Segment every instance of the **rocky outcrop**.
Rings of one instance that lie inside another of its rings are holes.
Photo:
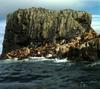
[[[80,35],[80,36],[86,31],[91,30],[90,23],[91,25],[91,15],[85,12],[75,11],[71,10],[67,10],[57,11],[49,10],[41,8],[31,8],[27,9],[20,9],[11,14],[10,13],[7,17],[7,22],[5,34],[3,45],[3,53],[9,52],[9,51],[17,49],[22,47],[29,46],[33,46],[31,47],[37,46],[41,44],[41,42],[43,42],[47,40],[54,42],[58,39],[63,39],[61,38],[68,39],[68,40],[78,35]]]
[[[99,52],[100,54],[100,38],[97,37],[97,38],[92,39],[82,43],[77,47],[73,48],[70,49],[68,53],[68,57],[70,60],[77,61],[81,61],[79,60],[86,61],[94,61],[100,59]]]
[[[19,58],[25,58],[29,56],[31,52],[31,49],[30,49],[26,47],[23,48],[14,50],[15,51],[8,52],[5,56],[5,58],[9,58],[9,59],[18,57]]]
[[[14,54],[14,50],[16,55],[19,51],[17,50],[20,50],[25,57],[31,55],[29,56],[33,56],[58,57],[62,58],[65,57],[69,57],[71,60],[72,56],[74,59],[74,55],[77,57],[81,57],[80,54],[82,54],[81,50],[85,47],[87,48],[85,50],[88,50],[87,47],[83,45],[90,40],[95,41],[91,39],[94,39],[98,37],[94,30],[92,29],[91,25],[91,21],[92,19],[90,14],[86,12],[80,11],[76,11],[68,9],[63,10],[59,11],[50,10],[41,8],[31,8],[27,9],[19,9],[13,13],[9,14],[7,17],[7,22],[4,39],[3,46],[2,56],[5,56],[5,53],[7,57],[12,57]],[[32,50],[30,53],[27,53],[25,47]],[[15,56],[13,57],[17,57],[21,58],[21,56]],[[21,50],[24,48],[24,51]],[[23,53],[25,51],[25,54],[24,54],[23,54]],[[73,55],[71,54],[76,53]],[[22,57],[23,59],[23,56]]]

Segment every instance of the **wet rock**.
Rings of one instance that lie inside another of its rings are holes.
[[[100,59],[99,53],[100,51],[100,47],[99,49],[100,45],[100,41],[99,43],[100,39],[100,38],[95,38],[86,42],[84,42],[81,44],[80,44],[78,48],[71,48],[68,53],[68,58],[71,60],[86,61],[95,61],[99,59]]]
[[[97,54],[97,50],[91,47],[86,47],[88,48],[82,48],[81,50],[81,54],[80,52],[81,56],[81,58],[80,56],[81,60],[86,61],[96,61],[98,58]]]
[[[70,48],[69,52],[68,53],[68,59],[73,61],[77,61],[81,60],[80,55],[80,49],[76,48]]]
[[[23,48],[14,50],[14,51],[9,52],[6,54],[6,58],[10,58],[9,59],[18,57],[19,58],[24,58],[28,57],[31,52],[31,49],[30,49],[26,47]]]

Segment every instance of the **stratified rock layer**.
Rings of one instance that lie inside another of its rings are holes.
[[[66,10],[56,11],[40,8],[30,8],[28,9],[20,9],[11,14],[10,13],[7,17],[7,23],[6,27],[4,40],[3,45],[3,49],[2,56],[6,58],[13,58],[17,57],[20,58],[24,58],[30,56],[44,56],[48,58],[57,57],[61,58],[68,57],[68,59],[73,60],[88,60],[93,61],[96,59],[100,58],[99,54],[100,48],[100,38],[98,34],[92,29],[91,24],[91,19],[92,19],[90,14],[86,12],[70,10],[71,9]]]

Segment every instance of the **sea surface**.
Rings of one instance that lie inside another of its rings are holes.
[[[100,61],[92,62],[93,63],[83,62],[76,62],[78,63],[68,61],[67,58],[63,59],[47,59],[43,57],[29,57],[29,58],[22,60],[15,59],[11,59],[1,60],[0,63],[0,89],[100,89]],[[6,21],[5,19],[1,18],[0,19],[0,54],[2,50],[2,44],[4,36]],[[100,16],[98,15],[94,15],[93,17],[93,21],[92,25],[96,32],[100,33]]]
[[[42,57],[38,58],[30,58],[18,61],[19,60],[10,59],[4,60],[0,62],[0,89],[100,89],[100,61],[95,62],[93,63],[81,62],[73,63],[69,61],[68,62],[66,57],[66,59],[46,59]]]

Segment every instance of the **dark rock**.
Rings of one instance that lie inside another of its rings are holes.
[[[80,58],[82,59],[80,60],[87,61],[94,61],[98,59],[97,52],[98,51],[94,48],[90,47],[86,48],[82,48],[81,50],[81,54],[80,52],[81,56]]]
[[[86,12],[81,11],[77,11],[71,10],[70,9],[66,10],[57,11],[40,8],[31,8],[27,9],[20,9],[11,14],[10,13],[7,17],[7,22],[4,39],[3,43],[3,47],[2,56],[0,57],[12,58],[16,57],[20,58],[24,58],[30,56],[39,56],[39,57],[43,56],[49,58],[55,58],[55,57],[59,58],[63,58],[68,57],[68,59],[75,61],[81,61],[79,60],[86,61],[93,61],[100,58],[99,51],[100,53],[100,35],[96,35],[98,34],[92,29],[91,25],[91,21],[92,19],[90,14]]]
[[[80,60],[78,59],[80,56],[80,49],[76,48],[70,48],[69,52],[68,53],[68,58],[69,60],[76,61],[77,59]]]
[[[91,40],[88,40],[88,41],[81,43],[83,44],[80,44],[79,48],[71,48],[68,53],[68,57],[70,60],[74,60],[77,61],[75,60],[81,61],[79,60],[84,61],[95,61],[99,59],[100,59],[99,53],[100,51],[100,38],[95,38]],[[85,44],[85,45],[84,46],[84,44]]]
[[[12,13],[7,16],[7,22],[5,34],[3,45],[3,54],[13,50],[19,49],[20,48],[29,46],[36,47],[42,44],[42,42],[48,40],[52,42],[55,42],[57,38],[62,38],[70,40],[72,38],[78,36],[76,35],[81,36],[85,31],[92,30],[90,29],[91,19],[91,15],[89,13],[80,11],[76,11],[68,9],[64,10],[58,11],[49,10],[41,8],[31,8],[27,9],[20,9]]]

